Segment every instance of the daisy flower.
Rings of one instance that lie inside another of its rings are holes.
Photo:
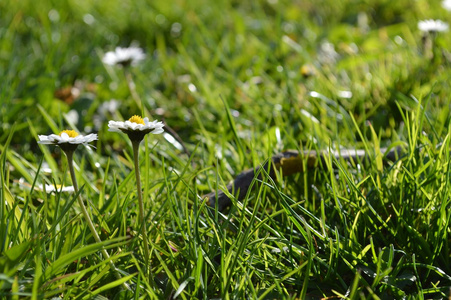
[[[123,47],[116,47],[114,51],[109,51],[103,56],[102,61],[106,64],[114,66],[115,65],[127,66],[131,65],[134,66],[138,64],[138,63],[146,58],[146,55],[141,48],[137,47],[121,48]]]
[[[146,266],[148,266],[150,262],[150,255],[146,228],[145,223],[145,216],[140,176],[139,155],[139,144],[147,133],[160,134],[164,132],[164,123],[157,121],[150,122],[146,116],[143,120],[142,116],[135,115],[125,122],[115,121],[109,121],[108,126],[109,127],[108,131],[115,132],[122,132],[127,134],[132,142],[135,174],[137,189],[139,216],[139,220],[141,224],[141,232],[144,245],[144,257]]]
[[[97,134],[90,134],[86,136],[80,135],[75,130],[64,130],[58,135],[54,134],[48,135],[38,135],[39,139],[38,143],[43,144],[57,145],[65,152],[68,164],[69,171],[73,185],[72,187],[68,187],[68,191],[73,191],[77,196],[78,203],[87,224],[96,242],[101,243],[102,242],[90,217],[87,209],[80,194],[75,173],[73,157],[75,150],[79,144],[88,145],[88,143],[98,139]],[[121,277],[109,255],[105,248],[101,248],[103,257],[108,260],[111,267],[114,272],[117,279],[120,279]],[[48,193],[50,190],[55,191],[55,187],[46,185],[45,188]],[[123,283],[124,288],[129,289],[127,285]],[[59,191],[64,191],[64,188],[59,187]]]
[[[76,131],[72,130],[64,130],[58,135],[54,134],[48,135],[38,135],[39,140],[38,143],[43,144],[48,144],[60,146],[64,151],[71,150],[75,150],[79,144],[84,144],[82,145],[91,146],[87,144],[98,139],[97,134],[90,134],[85,136],[79,135]]]
[[[143,118],[137,115],[134,115],[128,120],[124,122],[118,121],[109,121],[108,126],[109,127],[108,131],[113,132],[121,132],[126,133],[133,142],[137,141],[138,142],[142,141],[142,140],[147,133],[160,134],[164,132],[164,124],[159,121],[152,121],[151,123],[147,117]]]
[[[449,27],[450,26],[446,23],[440,20],[436,20],[428,19],[430,20],[419,21],[418,24],[418,29],[423,32],[431,33],[438,32],[444,32],[448,31]]]

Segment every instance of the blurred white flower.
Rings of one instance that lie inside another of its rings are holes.
[[[48,135],[38,135],[39,139],[38,143],[43,144],[51,144],[55,145],[68,144],[82,144],[87,145],[87,143],[91,142],[98,139],[97,134],[91,134],[84,136],[79,134],[73,130],[64,130],[58,135],[54,134]]]
[[[55,186],[56,185],[52,185],[44,184],[46,185],[38,184],[34,186],[34,190],[39,191],[44,191],[49,194],[53,192],[64,192],[73,193],[74,191],[74,186],[63,186],[58,184]],[[18,182],[20,187],[24,189],[31,190],[32,186],[28,183],[22,178],[15,182]]]
[[[124,66],[133,65],[137,65],[138,63],[146,58],[146,55],[141,48],[137,47],[127,47],[129,48],[116,47],[114,51],[110,51],[105,54],[102,60],[105,64],[112,65],[120,65]]]
[[[449,11],[451,11],[451,0],[443,0],[442,3],[441,2],[443,8]]]
[[[329,42],[325,42],[321,43],[320,48],[318,51],[318,59],[321,63],[326,64],[333,64],[337,62],[340,57],[340,55],[336,52],[334,44],[333,44]]]
[[[113,115],[119,109],[120,103],[118,100],[113,99],[100,104],[97,110],[97,113],[93,116],[92,120],[94,124],[94,128],[98,131],[102,128],[104,124],[106,119],[111,117],[109,116]]]
[[[99,106],[97,111],[103,116],[107,115],[107,113],[113,113],[117,111],[120,106],[120,101],[113,99],[104,102]]]
[[[56,187],[53,185],[47,185],[46,183],[45,188],[45,192],[49,194],[53,192],[64,192],[73,193],[74,191],[74,186],[66,186],[56,185]],[[44,186],[42,185],[38,185],[37,188],[39,190],[44,191]]]
[[[428,19],[430,20],[419,21],[418,24],[418,29],[423,32],[431,32],[429,33],[436,32],[444,32],[448,31],[449,27],[450,26],[446,23],[440,20],[436,20]]]

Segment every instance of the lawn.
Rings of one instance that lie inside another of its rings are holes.
[[[0,299],[445,299],[451,294],[451,180],[450,151],[451,37],[446,24],[451,21],[450,1],[402,0],[334,1],[330,0],[182,1],[116,0],[2,1],[0,7]],[[144,119],[165,122],[164,133],[136,135],[110,131],[115,127],[108,121],[124,122],[137,114],[133,127]],[[288,149],[299,152],[303,171],[285,177],[283,171],[271,172],[271,157]],[[89,138],[77,147],[38,143],[45,136],[63,132]],[[143,49],[140,61],[114,64],[105,57],[117,47]],[[251,188],[241,195],[239,190],[228,190],[226,185],[244,171],[255,168]],[[362,148],[367,155],[350,160],[331,152]],[[332,150],[310,166],[304,152]],[[221,192],[227,196],[231,204],[224,208],[214,203]],[[383,150],[398,149],[400,154],[389,160]],[[444,22],[418,23],[430,19]],[[212,202],[204,196],[213,192]]]

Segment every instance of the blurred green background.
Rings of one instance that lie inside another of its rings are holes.
[[[116,107],[107,101],[117,99],[117,111],[126,118],[141,111],[130,97],[122,70],[102,65],[101,59],[104,53],[118,46],[136,45],[143,48],[149,57],[132,71],[138,91],[153,118],[164,118],[188,145],[195,145],[201,138],[198,134],[227,134],[218,124],[226,121],[223,101],[227,102],[234,114],[239,131],[259,140],[270,127],[277,126],[295,142],[304,142],[314,138],[325,147],[332,136],[335,143],[347,143],[358,139],[347,115],[352,114],[363,129],[368,119],[385,140],[397,140],[401,121],[398,105],[408,109],[416,104],[411,95],[417,98],[432,95],[432,106],[427,108],[441,126],[448,122],[449,34],[438,35],[436,41],[441,53],[433,62],[422,54],[422,35],[416,27],[419,20],[431,18],[451,19],[451,14],[441,8],[439,2],[419,1],[203,1],[41,1],[38,6],[32,1],[4,1],[1,5],[0,33],[1,93],[1,141],[5,140],[12,125],[18,124],[12,143],[23,151],[35,146],[35,137],[30,134],[28,122],[32,122],[38,133],[49,133],[49,128],[39,110],[44,110],[61,128],[67,126],[63,117],[71,111],[78,113],[75,125],[81,132],[99,132],[103,137],[107,120],[115,117]],[[351,131],[342,131],[343,126]]]

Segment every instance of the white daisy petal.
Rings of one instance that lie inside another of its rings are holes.
[[[49,137],[44,135],[38,135],[39,141],[39,143],[44,144],[50,144],[52,143],[50,139],[49,141]]]
[[[164,132],[165,131],[161,128],[157,128],[150,133],[155,134],[160,134]]]

